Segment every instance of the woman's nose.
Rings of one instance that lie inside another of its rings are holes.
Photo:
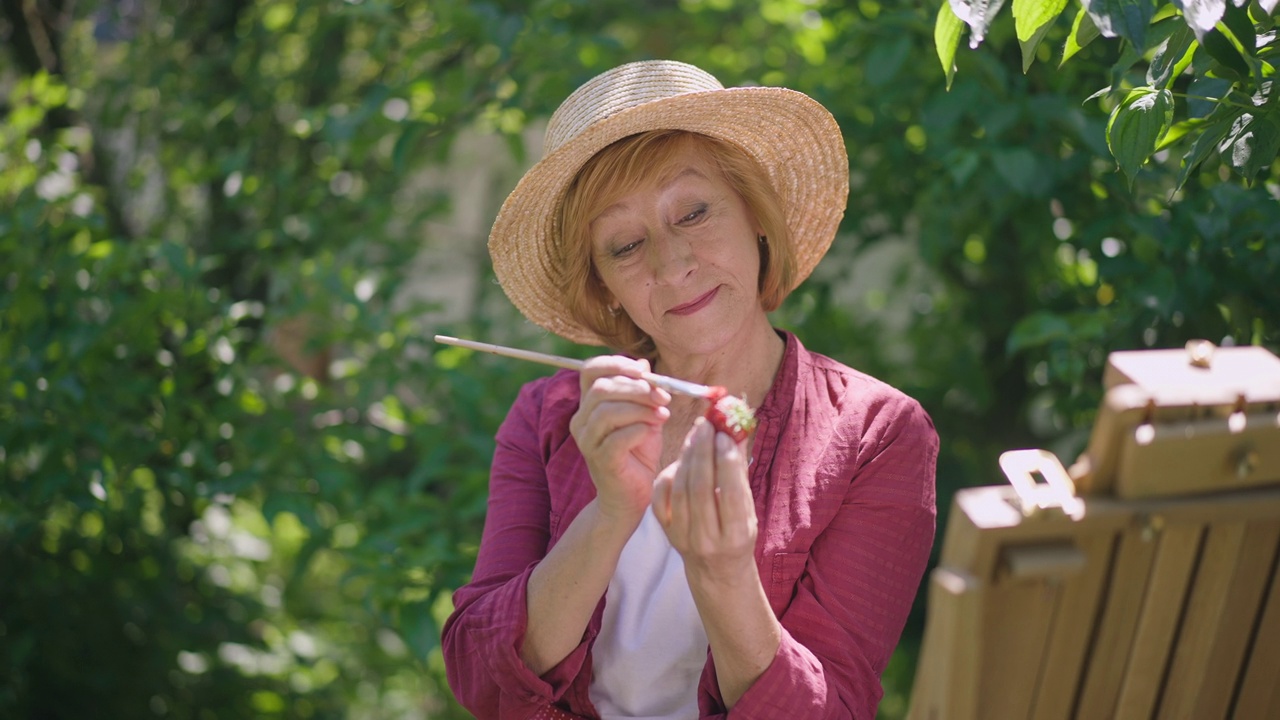
[[[651,249],[650,260],[654,275],[659,282],[668,283],[679,282],[697,268],[697,261],[690,242],[669,231],[654,233],[653,241],[648,244]]]

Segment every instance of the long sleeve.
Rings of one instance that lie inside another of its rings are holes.
[[[799,482],[793,503],[771,497],[772,532],[777,532],[780,509],[788,524],[790,552],[781,551],[765,556],[761,576],[774,601],[784,633],[777,653],[768,669],[726,714],[719,697],[713,662],[703,674],[700,696],[703,717],[764,718],[790,717],[873,720],[882,692],[880,677],[897,643],[927,564],[935,530],[935,479],[938,438],[930,419],[917,402],[883,385],[853,383],[856,390],[876,395],[851,417],[842,418],[839,429],[826,438],[809,426],[803,434],[794,427],[785,435],[795,441],[792,455],[784,465],[802,468],[817,458],[814,483]],[[823,481],[824,474],[844,472],[844,482]],[[821,526],[810,538],[806,529]],[[812,447],[815,436],[821,447]]]
[[[443,628],[442,646],[445,655],[448,682],[460,703],[480,719],[532,716],[536,710],[560,699],[580,673],[588,651],[585,641],[553,669],[539,678],[520,659],[520,649],[527,625],[527,581],[534,567],[545,555],[552,537],[552,500],[547,479],[547,453],[539,432],[548,382],[536,382],[525,387],[497,433],[485,526],[472,582],[454,592],[455,609]]]

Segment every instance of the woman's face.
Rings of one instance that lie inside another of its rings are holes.
[[[678,164],[670,179],[627,194],[599,214],[589,225],[594,265],[615,303],[621,306],[635,323],[651,337],[661,353],[707,353],[722,349],[744,328],[764,314],[757,295],[760,261],[756,238],[761,234],[744,201],[703,153],[692,144],[686,161]]]

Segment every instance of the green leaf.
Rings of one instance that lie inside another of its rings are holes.
[[[993,151],[991,155],[992,163],[998,175],[1008,183],[1016,193],[1033,196],[1044,190],[1047,183],[1047,175],[1042,169],[1036,154],[1030,150],[1023,148],[1012,148]]]
[[[416,151],[418,146],[418,142],[427,129],[427,124],[419,122],[406,122],[400,136],[395,142],[392,153],[393,169],[397,175],[404,173]]]
[[[1173,124],[1158,144],[1156,150],[1158,152],[1172,146],[1180,140],[1190,134],[1200,129],[1208,124],[1204,118],[1191,118]]]
[[[1273,113],[1259,116],[1243,114],[1237,120],[1219,148],[1225,159],[1246,179],[1252,181],[1259,170],[1270,167],[1274,161],[1280,148],[1280,122]]]
[[[977,169],[981,159],[977,153],[968,149],[958,148],[951,151],[944,160],[944,164],[957,187],[963,187]]]
[[[433,649],[438,648],[440,633],[429,602],[414,602],[402,605],[399,609],[400,616],[399,629],[407,644],[418,659],[425,662]]]
[[[1022,50],[1023,72],[1026,73],[1035,58],[1036,50],[1057,19],[1065,9],[1068,0],[1013,0],[1012,10],[1015,20],[1015,30]]]
[[[1256,54],[1257,34],[1253,23],[1249,17],[1247,8],[1243,7],[1229,6],[1223,16],[1222,22],[1238,42],[1238,48],[1244,55],[1252,57]]]
[[[955,57],[964,25],[955,14],[949,2],[943,2],[939,9],[935,24],[934,32],[935,46],[946,77],[946,88],[950,90],[955,72]]]
[[[1189,61],[1188,55],[1195,36],[1193,31],[1188,26],[1179,26],[1170,37],[1160,44],[1151,60],[1147,73],[1147,84],[1153,87],[1169,87],[1180,72],[1179,65],[1183,71]]]
[[[1216,28],[1204,34],[1200,44],[1215,62],[1214,73],[1225,78],[1242,82],[1246,82],[1250,76],[1250,69],[1234,43],[1224,35],[1220,29]]]
[[[1145,48],[1147,29],[1155,13],[1155,5],[1153,0],[1082,0],[1082,4],[1087,10],[1102,35],[1106,37],[1122,37],[1138,48]]]
[[[1065,317],[1046,311],[1040,311],[1027,316],[1018,321],[1010,333],[1006,343],[1007,353],[1011,355],[1025,349],[1041,346],[1056,340],[1071,338],[1071,325]]]
[[[1128,179],[1131,187],[1138,168],[1153,154],[1159,141],[1172,124],[1174,101],[1170,90],[1145,87],[1132,90],[1122,103],[1113,110],[1107,126],[1106,134],[1109,148]]]
[[[1122,42],[1123,50],[1120,57],[1110,69],[1110,81],[1112,87],[1121,88],[1127,84],[1125,80],[1127,72],[1137,63],[1143,59],[1147,50],[1158,46],[1166,41],[1177,30],[1183,25],[1172,18],[1158,22],[1149,29],[1145,36],[1145,40],[1151,47],[1138,46],[1131,42]]]
[[[1227,4],[1225,0],[1172,0],[1174,6],[1181,10],[1185,21],[1188,26],[1195,34],[1198,40],[1202,40],[1205,33],[1213,29],[1222,18]]]
[[[1201,131],[1199,137],[1182,160],[1182,167],[1176,182],[1175,190],[1180,189],[1195,170],[1219,145],[1222,140],[1232,128],[1234,123],[1243,113],[1243,109],[1224,106],[1220,106],[1222,116],[1215,118],[1209,118],[1209,122]]]
[[[1209,116],[1222,105],[1222,100],[1230,94],[1232,85],[1231,81],[1220,78],[1208,77],[1196,72],[1196,78],[1191,82],[1186,91],[1187,117],[1192,118],[1205,118]]]
[[[911,38],[905,35],[899,35],[876,44],[871,48],[866,57],[866,67],[876,69],[868,78],[868,82],[874,87],[883,87],[894,83],[898,77],[902,67],[911,54],[913,49]]]
[[[1084,7],[1080,8],[1074,20],[1072,28],[1064,45],[1063,56],[1060,62],[1059,67],[1100,35],[1097,27],[1092,18]]]
[[[1244,7],[1228,6],[1222,21],[1218,27],[1235,48],[1248,68],[1255,85],[1262,85],[1271,71],[1270,66],[1264,71],[1263,63],[1257,57],[1258,38],[1255,27],[1249,16],[1248,9]]]
[[[987,30],[993,20],[1003,6],[1005,0],[948,0],[954,15],[971,28],[970,39],[970,49],[976,49],[985,38]]]

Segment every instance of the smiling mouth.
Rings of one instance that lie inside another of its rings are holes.
[[[719,290],[719,285],[710,291],[687,303],[674,307],[667,311],[670,314],[678,315],[682,316],[694,313],[706,306],[715,298]]]

